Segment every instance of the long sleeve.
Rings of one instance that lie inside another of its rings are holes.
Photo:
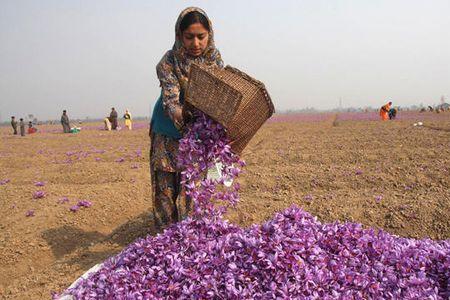
[[[174,121],[174,114],[177,107],[181,107],[180,98],[180,86],[179,81],[174,71],[173,66],[174,60],[172,51],[168,51],[163,57],[156,67],[157,74],[162,90],[162,97],[163,107],[166,114]]]

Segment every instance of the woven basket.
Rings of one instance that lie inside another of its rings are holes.
[[[232,151],[240,155],[254,135],[267,119],[271,117],[275,110],[270,97],[263,83],[256,80],[235,68],[228,66],[223,69],[207,67],[193,64],[190,69],[189,80],[185,98],[186,102],[200,110],[225,127],[231,142]]]

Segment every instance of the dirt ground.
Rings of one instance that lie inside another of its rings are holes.
[[[0,128],[0,181],[11,180],[0,185],[0,299],[49,299],[52,291],[61,291],[92,266],[115,254],[138,237],[155,233],[152,223],[148,162],[149,138],[146,128],[130,131],[107,132],[91,128],[78,134],[63,134],[52,130],[60,127],[48,125],[39,129],[47,131],[24,137],[12,136],[8,127]],[[244,226],[269,220],[274,213],[295,203],[315,215],[322,221],[354,221],[406,237],[442,239],[450,239],[450,113],[443,113],[436,117],[430,114],[425,123],[428,127],[413,127],[413,119],[385,122],[344,120],[337,122],[331,116],[315,122],[290,116],[289,123],[280,118],[263,126],[243,153],[247,166],[241,178],[241,202],[235,211],[229,212],[228,216],[231,221]],[[93,204],[74,213],[68,209],[79,200],[90,200]],[[33,199],[33,193],[40,190],[47,194],[43,199]],[[25,217],[28,210],[34,210],[34,216]],[[33,185],[40,180],[46,184],[40,187]],[[62,197],[67,197],[70,202],[60,203]]]

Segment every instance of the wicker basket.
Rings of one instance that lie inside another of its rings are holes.
[[[274,112],[274,107],[270,97],[263,83],[256,80],[235,68],[228,66],[225,69],[206,67],[194,64],[190,68],[189,80],[186,92],[186,102],[207,114],[226,128],[228,136],[231,140],[232,150],[236,153],[241,154],[243,150],[257,131],[263,124]]]

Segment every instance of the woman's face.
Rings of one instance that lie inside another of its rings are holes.
[[[209,38],[209,33],[204,26],[200,23],[195,23],[190,25],[187,29],[183,31],[182,36],[182,41],[183,45],[187,52],[190,56],[197,57],[203,54],[203,53],[207,47]]]

